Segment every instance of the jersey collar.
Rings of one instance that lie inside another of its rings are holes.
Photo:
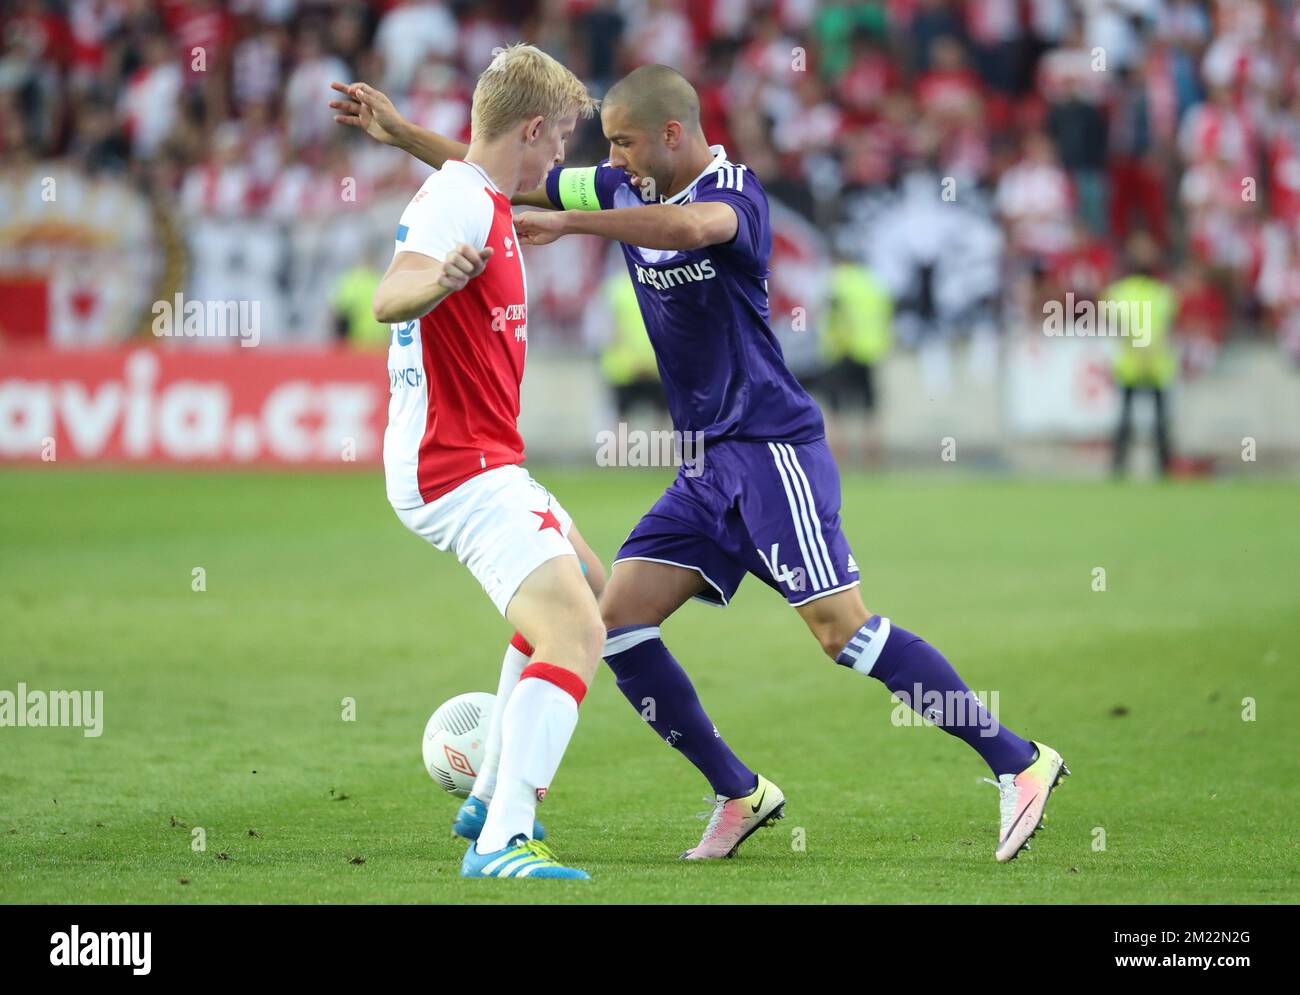
[[[721,145],[713,145],[708,148],[713,157],[710,163],[690,184],[677,194],[670,198],[661,197],[660,202],[666,204],[679,204],[685,202],[693,192],[695,187],[704,177],[716,171],[727,159],[725,148]]]
[[[457,163],[467,167],[477,172],[488,185],[491,190],[498,194],[505,196],[503,192],[485,171],[477,165],[461,159],[447,159],[446,163]]]

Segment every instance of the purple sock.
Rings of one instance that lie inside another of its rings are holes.
[[[998,777],[1004,773],[1017,774],[1034,761],[1036,747],[1001,724],[983,706],[940,652],[924,640],[876,615],[865,623],[836,661],[882,681],[900,701],[976,750]]]
[[[661,641],[658,626],[629,626],[609,630],[604,658],[616,676],[618,687],[634,708],[666,742],[685,755],[706,778],[716,794],[729,798],[746,796],[754,790],[758,778],[731,751],[705,712],[687,675]]]

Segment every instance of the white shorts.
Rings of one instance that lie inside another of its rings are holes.
[[[573,521],[557,500],[521,466],[508,464],[480,473],[433,501],[410,509],[393,509],[405,526],[441,551],[450,550],[472,572],[502,616],[520,585],[539,565],[559,555],[578,555],[567,537]]]

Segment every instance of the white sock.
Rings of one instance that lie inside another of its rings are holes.
[[[494,795],[501,750],[504,715],[508,700],[529,660],[529,656],[518,647],[523,638],[517,634],[507,647],[503,662],[489,727],[489,733],[483,761],[471,792],[472,795],[489,803]]]
[[[505,848],[511,839],[520,834],[532,838],[538,790],[549,787],[576,726],[578,715],[577,702],[571,693],[546,679],[530,677],[519,682],[511,695],[504,715],[502,748],[497,789],[489,807],[485,824],[477,843],[480,855]]]

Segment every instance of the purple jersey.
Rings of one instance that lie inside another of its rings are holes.
[[[674,426],[679,432],[700,432],[707,441],[729,439],[802,444],[825,436],[820,410],[788,369],[780,347],[770,327],[767,280],[772,241],[767,198],[757,178],[742,165],[730,163],[722,146],[711,146],[714,157],[708,168],[688,187],[663,203],[722,202],[732,206],[738,218],[738,230],[732,241],[691,251],[645,249],[620,242],[656,358]],[[642,206],[646,204],[623,170],[610,167],[607,160],[592,168],[553,168],[547,179],[546,191],[553,205],[564,209],[593,210]]]

